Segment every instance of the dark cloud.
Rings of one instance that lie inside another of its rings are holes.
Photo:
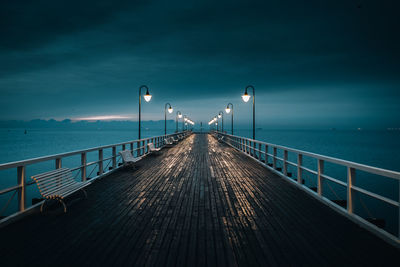
[[[46,106],[61,117],[71,115],[71,106],[75,113],[98,113],[105,105],[121,113],[120,104],[128,106],[126,96],[134,97],[137,86],[143,83],[149,84],[159,99],[166,99],[184,104],[194,97],[202,101],[213,96],[221,99],[240,93],[249,82],[257,85],[259,95],[292,91],[292,97],[287,97],[288,102],[295,102],[294,95],[309,94],[311,87],[330,92],[329,96],[342,93],[344,88],[355,106],[368,100],[372,108],[383,109],[379,104],[385,101],[385,94],[399,98],[400,38],[397,32],[400,25],[398,13],[400,5],[397,1],[364,1],[360,9],[357,1],[342,0],[336,1],[273,1],[40,1],[14,1],[2,2],[0,10],[0,88],[3,101],[3,118],[11,117],[20,112],[19,117],[23,117],[24,109],[17,112],[15,106],[22,96],[27,97],[26,106],[37,111],[37,117],[47,113]],[[385,112],[377,110],[383,117]],[[60,103],[59,96],[64,96]],[[35,103],[29,102],[34,97]]]

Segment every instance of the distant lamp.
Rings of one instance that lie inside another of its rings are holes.
[[[152,95],[149,94],[149,90],[147,88],[146,93],[144,96],[145,101],[148,102],[151,100],[152,96]]]
[[[182,114],[180,112],[178,115],[178,118],[182,118]]]
[[[221,114],[218,114],[218,118],[221,118]]]
[[[231,110],[228,106],[225,110],[227,114],[229,114]]]
[[[166,111],[168,110],[168,114],[169,113],[172,113],[173,111],[173,109],[170,103],[166,103],[165,105],[164,112],[165,118],[164,116],[165,122],[165,130],[164,132],[166,136],[167,133],[167,115]],[[168,109],[166,108],[168,107]]]
[[[245,92],[242,96],[242,98],[244,102],[248,102],[250,98],[250,96],[247,92],[247,88],[246,87]]]

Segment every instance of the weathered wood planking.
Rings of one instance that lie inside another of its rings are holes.
[[[0,230],[1,246],[1,266],[16,265],[75,265],[144,266],[282,266],[389,265],[392,260],[399,260],[399,251],[384,242],[267,170],[251,159],[227,146],[219,144],[213,137],[204,134],[191,135],[173,148],[165,149],[159,157],[148,157],[138,163],[139,170],[123,169],[95,183],[88,188],[89,199],[77,202],[66,215],[35,215]]]

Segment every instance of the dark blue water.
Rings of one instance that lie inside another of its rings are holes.
[[[257,130],[256,139],[271,143],[343,159],[390,170],[400,171],[400,131],[334,130]],[[133,140],[137,138],[137,129],[111,129],[60,129],[54,128],[38,129],[27,129],[27,135],[22,128],[0,128],[0,163],[15,161],[53,154],[66,152]],[[359,194],[355,203],[357,213],[365,217],[387,217],[388,228],[395,229],[397,224],[396,219],[397,210],[390,206]],[[366,173],[358,172],[356,181],[359,186],[393,199],[398,199],[398,182],[393,180],[375,176]],[[331,199],[346,199],[346,189],[328,182],[324,186],[324,195]],[[16,184],[16,169],[0,171],[0,189]],[[326,163],[325,170],[328,175],[346,182],[346,168]],[[27,181],[31,175],[54,168],[54,162],[45,162],[27,168]],[[70,167],[77,167],[80,163],[80,157],[76,156],[63,160],[63,166]],[[144,129],[142,133],[143,137],[162,135],[164,129]],[[304,174],[307,186],[316,187],[316,176],[309,174]],[[304,166],[316,170],[316,160],[304,158]],[[28,199],[40,196],[34,186],[30,186],[28,192]],[[243,129],[236,129],[235,135],[251,137],[251,131]],[[10,194],[0,196],[0,209],[4,206]],[[13,202],[4,214],[11,214],[16,208],[16,201]],[[97,159],[97,152],[88,153],[88,161],[93,161]],[[289,154],[289,160],[296,162],[296,155]],[[289,171],[296,177],[296,169],[291,167]],[[111,151],[105,151],[104,157],[110,156]],[[94,168],[91,172],[96,173],[98,169]],[[169,132],[173,131],[172,127]]]

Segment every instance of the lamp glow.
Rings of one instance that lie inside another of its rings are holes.
[[[248,102],[250,98],[250,96],[247,92],[247,89],[244,94],[243,93],[242,98],[244,102]]]
[[[218,118],[221,118],[221,116],[222,115],[218,114]]]
[[[148,102],[151,100],[152,96],[153,95],[150,95],[148,90],[147,88],[146,94],[144,96],[145,101]]]
[[[171,113],[173,112],[173,108],[171,106],[168,108],[168,112]]]
[[[231,110],[230,108],[226,108],[225,110],[227,114],[228,113],[229,114]]]
[[[178,114],[178,118],[182,118],[182,114]]]

